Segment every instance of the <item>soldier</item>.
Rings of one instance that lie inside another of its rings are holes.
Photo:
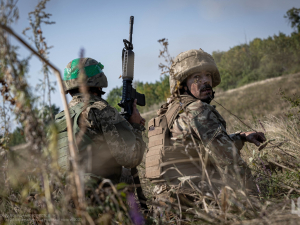
[[[240,152],[245,142],[253,143],[258,146],[265,141],[264,133],[257,132],[240,132],[233,134],[227,134],[225,121],[215,108],[216,107],[209,104],[214,97],[213,88],[217,86],[221,81],[220,74],[212,56],[201,49],[199,50],[190,50],[179,54],[175,59],[171,67],[170,74],[170,91],[172,95],[167,104],[164,104],[158,112],[158,117],[151,119],[148,124],[149,150],[146,156],[146,176],[155,184],[154,193],[158,199],[166,197],[172,198],[172,193],[180,193],[179,198],[188,205],[192,198],[186,196],[192,196],[196,189],[204,195],[213,196],[213,191],[217,195],[225,184],[235,188],[242,187],[247,187],[245,188],[254,193],[256,188],[250,170],[247,165],[240,156]],[[203,156],[205,165],[202,165],[199,154]],[[177,197],[173,195],[173,200],[177,202]],[[213,186],[209,185],[208,176]],[[206,176],[204,169],[208,172]]]
[[[145,144],[142,138],[142,132],[144,128],[145,121],[140,115],[134,103],[133,108],[133,113],[128,121],[121,116],[116,109],[109,105],[102,97],[103,93],[102,88],[107,87],[107,79],[103,71],[104,66],[99,62],[91,58],[83,58],[79,59],[75,59],[68,64],[64,71],[63,81],[65,89],[65,93],[68,93],[73,97],[69,104],[70,113],[73,123],[73,135],[82,137],[79,145],[77,146],[79,151],[80,166],[84,170],[86,179],[99,182],[101,178],[106,178],[111,179],[113,183],[118,183],[121,175],[122,167],[133,168],[140,164],[142,160],[145,148]],[[59,131],[59,138],[58,142],[59,154],[59,164],[62,169],[67,169],[69,164],[68,155],[68,149],[67,130],[64,112],[60,112],[55,118]],[[86,103],[83,95],[79,90],[79,79],[80,69],[79,71],[80,62],[86,75],[86,84],[90,98]]]

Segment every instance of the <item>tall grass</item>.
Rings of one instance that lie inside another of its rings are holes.
[[[134,185],[123,183],[113,185],[109,179],[102,179],[100,184],[96,185],[86,182],[81,168],[75,156],[71,154],[72,167],[65,174],[60,170],[57,160],[57,127],[53,122],[45,126],[44,113],[39,113],[36,100],[27,81],[28,62],[31,58],[21,59],[17,53],[17,46],[12,45],[8,36],[9,26],[18,19],[18,11],[15,0],[1,1],[0,23],[0,65],[1,98],[6,103],[1,108],[1,117],[5,131],[0,140],[0,163],[1,167],[0,190],[0,224],[151,224],[196,224],[203,223],[214,224],[221,223],[225,224],[232,223],[291,223],[299,220],[298,216],[291,214],[291,199],[298,197],[300,192],[299,173],[299,117],[295,116],[285,117],[267,117],[259,119],[252,117],[247,124],[257,130],[265,130],[269,141],[265,148],[260,150],[252,145],[246,144],[242,155],[249,164],[256,179],[260,197],[249,196],[242,190],[235,190],[225,183],[218,198],[203,196],[196,190],[194,194],[198,207],[188,207],[166,200],[164,206],[158,205],[152,192],[153,186],[144,176],[144,162],[139,166],[143,188],[149,200],[147,203],[151,210],[147,215],[140,210],[132,190]],[[40,21],[48,21],[50,15],[44,12],[46,1],[40,1],[32,15],[38,16],[31,19],[35,48],[31,51],[42,60],[45,81],[44,85],[51,89],[48,79],[48,68],[55,68],[46,58],[48,48],[42,35]],[[27,143],[23,145],[9,148],[8,113],[14,113],[17,120],[24,125],[24,133]],[[244,95],[244,108],[253,98],[253,94],[245,89],[230,97],[231,101],[226,107],[234,108],[235,96]],[[229,129],[235,130],[245,128],[242,126],[236,127],[235,122],[229,122]],[[49,93],[43,92],[43,105],[45,105],[46,97]],[[289,83],[288,90],[292,90],[295,80]],[[261,96],[266,96],[273,88],[264,91]],[[260,105],[262,99],[258,98],[257,102],[252,105]],[[19,37],[19,41],[24,44],[24,40]],[[47,116],[51,117],[51,112],[47,112]],[[221,104],[227,104],[225,99]],[[267,110],[272,110],[274,105]]]
[[[154,186],[146,179],[142,179],[142,185],[145,192],[149,199],[153,201],[152,203],[156,217],[154,219],[163,223],[170,224],[181,223],[185,224],[204,223],[212,224],[234,222],[241,224],[264,223],[289,224],[296,224],[299,219],[297,215],[291,214],[291,200],[292,198],[295,202],[300,195],[300,153],[299,149],[300,139],[300,122],[298,117],[294,116],[293,118],[268,116],[263,120],[257,123],[248,123],[255,130],[265,132],[268,141],[264,146],[259,148],[252,144],[246,143],[241,152],[242,157],[250,167],[256,182],[259,197],[248,196],[243,190],[234,190],[230,188],[230,184],[224,186],[219,197],[219,205],[214,198],[207,197],[203,198],[203,195],[195,189],[194,194],[195,199],[198,206],[189,208],[170,202],[166,199],[166,205],[157,207],[153,193]],[[144,163],[140,167],[140,175],[144,176]]]

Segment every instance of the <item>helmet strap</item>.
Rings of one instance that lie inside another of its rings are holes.
[[[188,94],[197,99],[190,91],[186,83],[184,83],[183,86],[184,89]],[[185,88],[186,86],[186,90]]]

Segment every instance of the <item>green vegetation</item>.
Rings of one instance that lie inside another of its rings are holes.
[[[23,129],[18,127],[8,136],[10,137],[9,142],[9,146],[13,146],[21,144],[26,142]]]
[[[9,141],[8,146],[12,147],[13,146],[25,143],[26,142],[24,132],[24,128],[20,127],[16,127],[13,132],[9,134]],[[50,113],[51,112],[52,115],[56,115],[60,110],[61,109],[54,104],[51,107],[51,111],[50,111],[49,106],[45,106],[44,109],[45,110],[35,110],[39,116],[43,118],[44,124],[46,127],[49,126],[52,121],[52,119]]]
[[[145,107],[141,107],[137,106],[140,111],[141,112],[145,112],[149,111],[150,107],[157,104],[162,102],[165,101],[170,94],[169,87],[169,76],[165,75],[164,74],[161,78],[160,76],[160,81],[156,81],[155,83],[147,83],[149,82],[144,83],[139,81],[135,81],[133,85],[139,93],[145,94],[146,102],[147,103]],[[122,91],[122,87],[118,87],[113,89],[109,92],[106,100],[114,107],[119,111],[122,109],[118,106],[118,104],[121,99]]]
[[[115,107],[120,113],[121,109],[118,105],[119,101],[120,102],[122,94],[122,87],[123,86],[112,89],[108,94],[107,97],[107,99],[106,99],[108,103],[114,107]]]
[[[300,30],[300,8],[297,8],[293,7],[292,9],[288,10],[285,16],[283,17],[286,18],[287,18],[289,22],[290,23],[292,28],[298,31],[299,34]]]
[[[226,52],[213,52],[213,56],[216,61],[218,67],[221,74],[222,81],[219,87],[225,90],[234,88],[256,81],[263,80],[268,78],[282,76],[280,75],[294,73],[300,71],[300,32],[296,33],[293,33],[289,36],[282,33],[273,36],[263,40],[258,38],[255,39],[248,44],[237,45]]]

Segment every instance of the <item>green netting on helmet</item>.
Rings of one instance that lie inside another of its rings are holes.
[[[76,59],[74,59],[71,63],[71,68],[65,68],[64,70],[64,74],[63,79],[64,81],[73,79],[78,78],[79,74],[79,68],[80,58]],[[86,66],[84,68],[85,73],[87,77],[91,77],[96,75],[102,73],[102,69],[105,67],[99,62],[98,64]]]

